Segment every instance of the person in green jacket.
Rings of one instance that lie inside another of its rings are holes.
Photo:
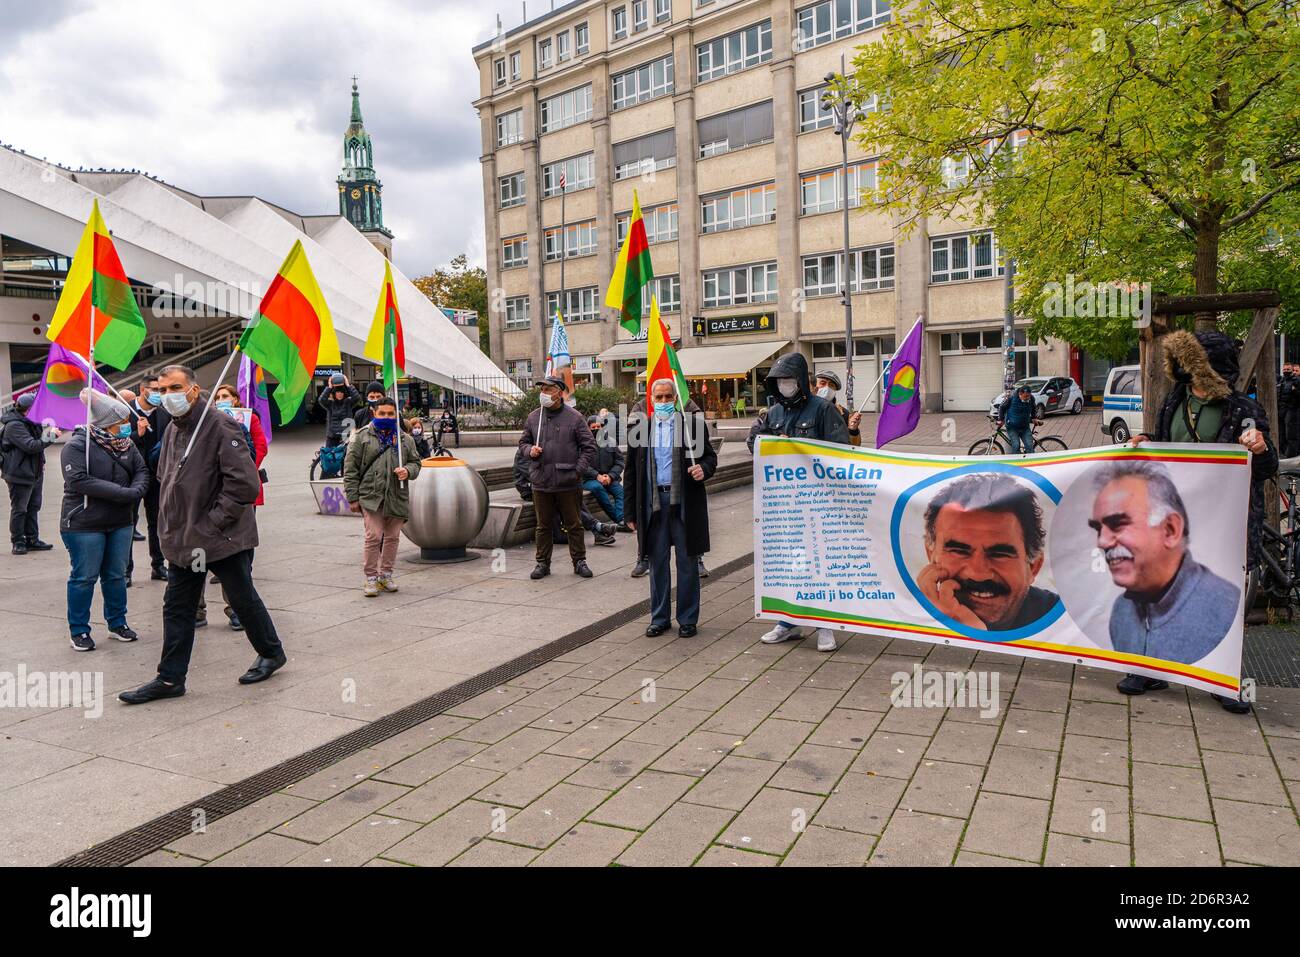
[[[343,472],[345,496],[352,512],[362,514],[364,522],[363,564],[366,578],[364,593],[366,597],[376,597],[381,591],[396,592],[399,587],[391,580],[401,529],[410,514],[408,482],[416,478],[420,469],[420,459],[414,439],[400,428],[395,400],[383,398],[373,407],[373,417],[369,423],[357,431],[346,453]],[[397,441],[401,442],[401,466],[398,457]]]

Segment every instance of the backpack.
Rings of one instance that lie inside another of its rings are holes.
[[[320,469],[319,478],[324,479],[333,479],[341,476],[347,449],[346,443],[328,448],[322,447],[319,452],[320,460]]]

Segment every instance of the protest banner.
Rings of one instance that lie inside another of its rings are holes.
[[[1174,681],[1232,696],[1240,690],[1247,511],[1251,454],[1237,445],[1148,444],[1002,457],[940,456],[854,448],[815,440],[762,437],[755,446],[755,610],[760,618],[1062,661]]]

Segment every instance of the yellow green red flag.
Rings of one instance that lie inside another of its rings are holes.
[[[404,333],[391,271],[391,264],[385,259],[385,275],[374,317],[363,352],[364,356],[380,364],[383,370],[383,383],[386,390],[391,390],[399,377],[405,375]]]
[[[678,409],[683,408],[689,396],[689,388],[681,367],[668,329],[662,320],[657,303],[657,297],[651,296],[647,341],[648,345],[646,391],[647,399],[647,414],[653,416],[653,402],[651,398],[654,382],[666,378],[675,380]]]
[[[96,201],[75,252],[46,337],[69,351],[88,356],[124,371],[136,354],[146,334],[146,326]]]
[[[296,241],[239,341],[238,348],[279,381],[274,397],[283,422],[290,421],[300,405],[318,365],[339,365],[341,360],[338,342],[328,307],[313,274],[300,241]]]
[[[605,305],[620,310],[620,323],[633,337],[640,334],[642,322],[642,289],[654,279],[653,271],[639,198],[634,190],[633,208],[626,237],[618,255],[607,291]]]

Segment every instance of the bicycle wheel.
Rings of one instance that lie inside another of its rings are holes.
[[[1035,444],[1035,451],[1050,452],[1064,451],[1069,448],[1064,441],[1058,437],[1054,436],[1036,437]]]
[[[310,481],[316,481],[317,475],[317,471],[320,465],[320,457],[319,453],[312,461],[310,465],[309,476],[310,474]]]
[[[968,450],[967,455],[974,456],[997,455],[1001,455],[1005,453],[1004,447],[993,437],[976,441]]]

